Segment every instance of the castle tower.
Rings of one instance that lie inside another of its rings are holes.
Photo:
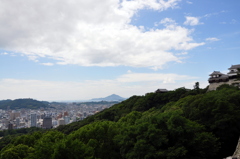
[[[209,86],[208,90],[211,91],[211,90],[215,90],[221,85],[226,84],[235,86],[240,88],[240,64],[238,65],[233,65],[229,68],[229,72],[226,74],[221,73],[220,71],[215,71],[209,75],[211,77],[207,80],[209,81]]]
[[[219,71],[215,71],[208,76],[211,76],[208,81],[209,81],[209,83],[225,82],[227,82],[229,79],[228,75],[226,75],[222,73]]]
[[[232,65],[229,69],[228,75],[230,79],[236,78],[238,74],[239,73],[240,73],[239,71],[240,67],[240,65]]]

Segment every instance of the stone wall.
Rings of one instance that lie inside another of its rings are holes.
[[[235,79],[230,79],[229,81],[225,82],[211,83],[209,85],[208,91],[216,90],[218,86],[219,87],[221,85],[226,84],[231,85],[235,83],[240,83],[240,81]],[[239,86],[240,88],[240,85]]]
[[[240,156],[240,138],[239,138],[237,146],[235,151],[233,155],[234,156],[239,158]]]

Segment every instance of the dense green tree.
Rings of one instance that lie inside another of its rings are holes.
[[[219,140],[221,144],[221,148],[218,154],[218,158],[232,155],[236,146],[239,137],[240,131],[240,104],[239,106],[240,100],[240,93],[239,89],[233,86],[225,85],[219,87],[217,91],[212,91],[205,94],[197,95],[193,96],[189,96],[180,100],[173,105],[177,105],[181,107],[183,111],[184,116],[189,119],[197,122],[205,126],[207,131],[212,132]]]
[[[64,139],[63,139],[55,144],[54,146],[54,150],[51,158],[54,159],[93,159],[93,156],[94,152],[93,148],[85,144],[79,140],[75,139],[76,140],[72,140],[68,138]]]
[[[61,141],[61,140],[65,138],[65,135],[63,133],[56,131],[47,131],[49,132],[44,133],[40,139],[38,139],[34,146],[35,151],[34,152],[31,157],[35,159],[51,159],[54,151],[55,145],[57,143]]]
[[[104,121],[100,122],[95,122],[91,124],[85,126],[81,128],[73,133],[69,135],[69,139],[74,140],[79,140],[83,142],[85,144],[92,147],[94,150],[93,154],[94,158],[110,159],[111,158],[119,158],[119,155],[118,150],[114,142],[113,141],[114,136],[116,135],[118,131],[118,127],[117,126],[114,122],[107,121]]]
[[[204,127],[195,122],[189,120],[182,116],[181,117],[181,112],[174,110],[166,113],[162,113],[158,114],[154,113],[146,113],[142,116],[135,112],[128,114],[123,120],[119,120],[122,126],[120,133],[115,137],[115,141],[119,144],[120,148],[120,152],[123,158],[145,158],[143,159],[152,158],[207,158],[208,156],[212,156],[217,152],[218,148],[218,144],[217,140],[211,133],[205,132]]]
[[[30,154],[35,150],[31,147],[29,147],[25,145],[21,144],[15,146],[13,145],[9,145],[8,148],[1,152],[0,159],[20,159],[27,158],[29,154]]]

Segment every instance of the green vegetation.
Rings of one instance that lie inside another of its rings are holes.
[[[8,108],[13,110],[16,109],[26,108],[27,109],[38,109],[42,107],[44,108],[48,106],[48,103],[46,102],[42,102],[32,99],[18,99],[14,100],[4,100],[0,101],[0,109],[8,109]]]
[[[240,90],[235,87],[227,85],[223,85],[215,91],[208,92],[204,89],[199,89],[199,83],[196,83],[193,90],[189,90],[182,88],[165,93],[149,93],[144,96],[134,96],[101,112],[82,121],[77,122],[45,132],[38,131],[18,136],[6,136],[0,140],[9,139],[2,148],[0,152],[0,159],[21,158],[30,159],[69,159],[75,158],[98,159],[159,159],[192,159],[223,158],[232,155],[236,147],[240,132]]]

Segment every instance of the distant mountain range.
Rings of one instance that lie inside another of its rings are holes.
[[[114,94],[111,95],[103,98],[94,98],[89,101],[122,101],[127,99],[125,98],[124,98],[118,95]]]

